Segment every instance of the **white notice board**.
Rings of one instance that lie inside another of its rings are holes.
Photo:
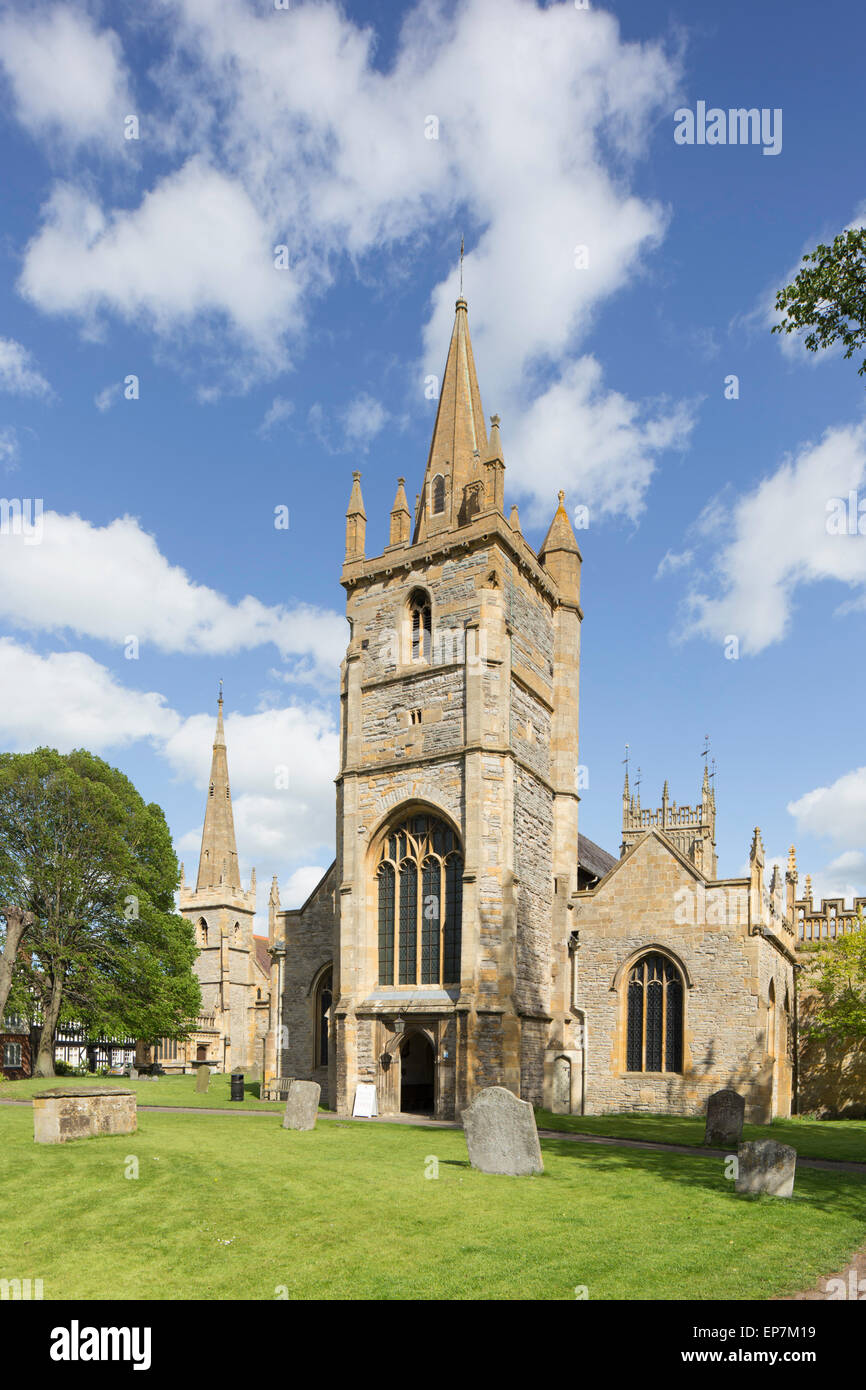
[[[375,1083],[359,1083],[356,1088],[353,1112],[353,1117],[370,1118],[378,1115],[377,1092]]]

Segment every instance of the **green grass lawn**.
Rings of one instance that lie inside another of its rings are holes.
[[[331,1120],[306,1133],[283,1131],[278,1121],[139,1112],[139,1133],[51,1146],[34,1146],[31,1110],[0,1106],[0,1278],[42,1278],[45,1299],[274,1299],[283,1287],[291,1298],[402,1299],[574,1299],[576,1286],[586,1286],[590,1299],[755,1299],[808,1287],[846,1265],[850,1253],[866,1238],[866,1178],[802,1169],[791,1200],[737,1197],[720,1160],[543,1140],[545,1173],[525,1180],[485,1175],[470,1169],[461,1132]],[[431,1156],[438,1158],[438,1179],[427,1179]],[[135,1158],[139,1177],[124,1176]]]
[[[702,1145],[705,1132],[705,1117],[684,1117],[664,1115],[615,1114],[596,1116],[559,1115],[539,1109],[535,1111],[538,1128],[683,1145]],[[821,1121],[805,1118],[777,1119],[767,1126],[743,1125],[743,1140],[771,1138],[794,1147],[801,1156],[807,1157],[866,1162],[866,1120]]]
[[[128,1078],[95,1076],[75,1077],[38,1078],[0,1084],[0,1100],[30,1099],[40,1091],[64,1086],[77,1087],[91,1087],[97,1085],[118,1086],[135,1091],[138,1105],[194,1107],[199,1108],[261,1109],[275,1112],[284,1110],[286,1102],[268,1102],[259,1100],[260,1083],[246,1082],[244,1102],[230,1102],[230,1079],[228,1074],[212,1074],[207,1093],[199,1093],[195,1090],[197,1077],[190,1075],[162,1076],[155,1081],[139,1079],[131,1082]]]

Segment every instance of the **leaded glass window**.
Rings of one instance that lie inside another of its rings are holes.
[[[458,837],[444,821],[432,815],[416,813],[395,826],[384,840],[377,869],[379,985],[395,985],[403,985],[439,985],[460,983],[463,859]]]
[[[683,984],[678,970],[668,958],[658,953],[651,953],[641,959],[630,971],[626,1007],[626,1069],[635,1072],[681,1072],[683,1049]]]

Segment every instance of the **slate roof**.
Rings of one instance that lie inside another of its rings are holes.
[[[269,943],[269,938],[253,934],[253,940],[255,951],[255,958],[259,967],[268,978],[270,977],[271,959],[268,949]]]
[[[599,879],[603,878],[614,866],[618,861],[617,857],[610,854],[584,835],[578,833],[578,866]]]

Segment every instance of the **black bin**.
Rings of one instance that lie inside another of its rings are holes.
[[[230,1101],[244,1101],[244,1073],[232,1073],[230,1080]]]

